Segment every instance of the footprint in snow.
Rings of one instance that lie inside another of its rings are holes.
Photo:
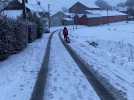
[[[23,91],[25,89],[21,88],[20,87],[20,91]]]
[[[13,96],[15,99],[16,95],[16,94],[14,94]]]
[[[55,98],[53,97],[55,96],[51,93],[48,93],[48,97],[51,99]]]
[[[57,91],[57,87],[55,85],[52,89],[53,92]]]
[[[20,87],[24,87],[23,83],[22,85],[21,83]]]

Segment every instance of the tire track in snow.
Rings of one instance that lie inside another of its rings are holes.
[[[44,95],[44,90],[47,76],[48,68],[49,59],[50,53],[51,40],[53,36],[53,34],[57,31],[52,32],[52,33],[49,38],[47,45],[46,51],[42,65],[40,71],[39,71],[37,79],[34,87],[33,92],[31,96],[31,99],[29,100],[43,100],[44,98],[43,99]]]
[[[86,63],[82,60],[72,48],[66,43],[65,42],[62,37],[59,31],[59,37],[61,41],[67,50],[70,54],[71,56],[79,67],[86,77],[89,82],[93,87],[96,92],[101,99],[102,100],[116,100],[112,94],[105,88],[106,87],[102,85],[99,81],[92,73],[87,67]]]
[[[59,33],[58,31],[53,37],[51,46],[50,57],[48,70],[48,74],[46,86],[44,96],[44,100],[100,100],[100,98],[99,98],[94,90],[87,80],[85,76],[81,71],[74,60],[73,59],[70,55],[69,53],[61,42],[59,38],[57,33]]]

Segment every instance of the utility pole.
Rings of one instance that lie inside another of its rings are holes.
[[[78,15],[79,10],[78,6],[76,6],[75,19],[76,28],[77,30],[78,18],[79,18]]]
[[[48,19],[49,23],[48,21],[49,26],[48,24],[49,30],[50,31],[51,24],[50,11],[50,4],[48,4]]]
[[[109,9],[107,7],[107,23],[109,26],[109,12],[108,11]]]
[[[78,14],[76,12],[74,19],[75,17],[75,28],[77,29],[78,18]]]
[[[29,1],[27,0],[22,0],[23,10],[23,19],[26,19],[27,15],[26,17],[26,7],[25,3]]]
[[[73,31],[75,28],[75,14],[73,14]]]

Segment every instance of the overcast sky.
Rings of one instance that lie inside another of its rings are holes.
[[[106,1],[110,4],[114,5],[114,6],[121,2],[126,2],[126,0],[104,0]]]

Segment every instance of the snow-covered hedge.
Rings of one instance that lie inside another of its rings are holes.
[[[28,36],[26,27],[26,23],[19,21],[17,21],[1,17],[0,20],[0,60],[2,60],[6,58],[10,55],[18,52],[26,47],[28,42]]]
[[[43,33],[44,28],[43,25],[42,21],[43,23],[42,19],[37,16],[36,13],[32,13],[34,14],[30,14],[28,17],[28,20],[35,23],[36,24],[36,28],[33,28],[37,30],[36,31],[37,35],[36,33],[37,38],[41,38]],[[35,26],[34,25],[34,27],[35,27]]]

